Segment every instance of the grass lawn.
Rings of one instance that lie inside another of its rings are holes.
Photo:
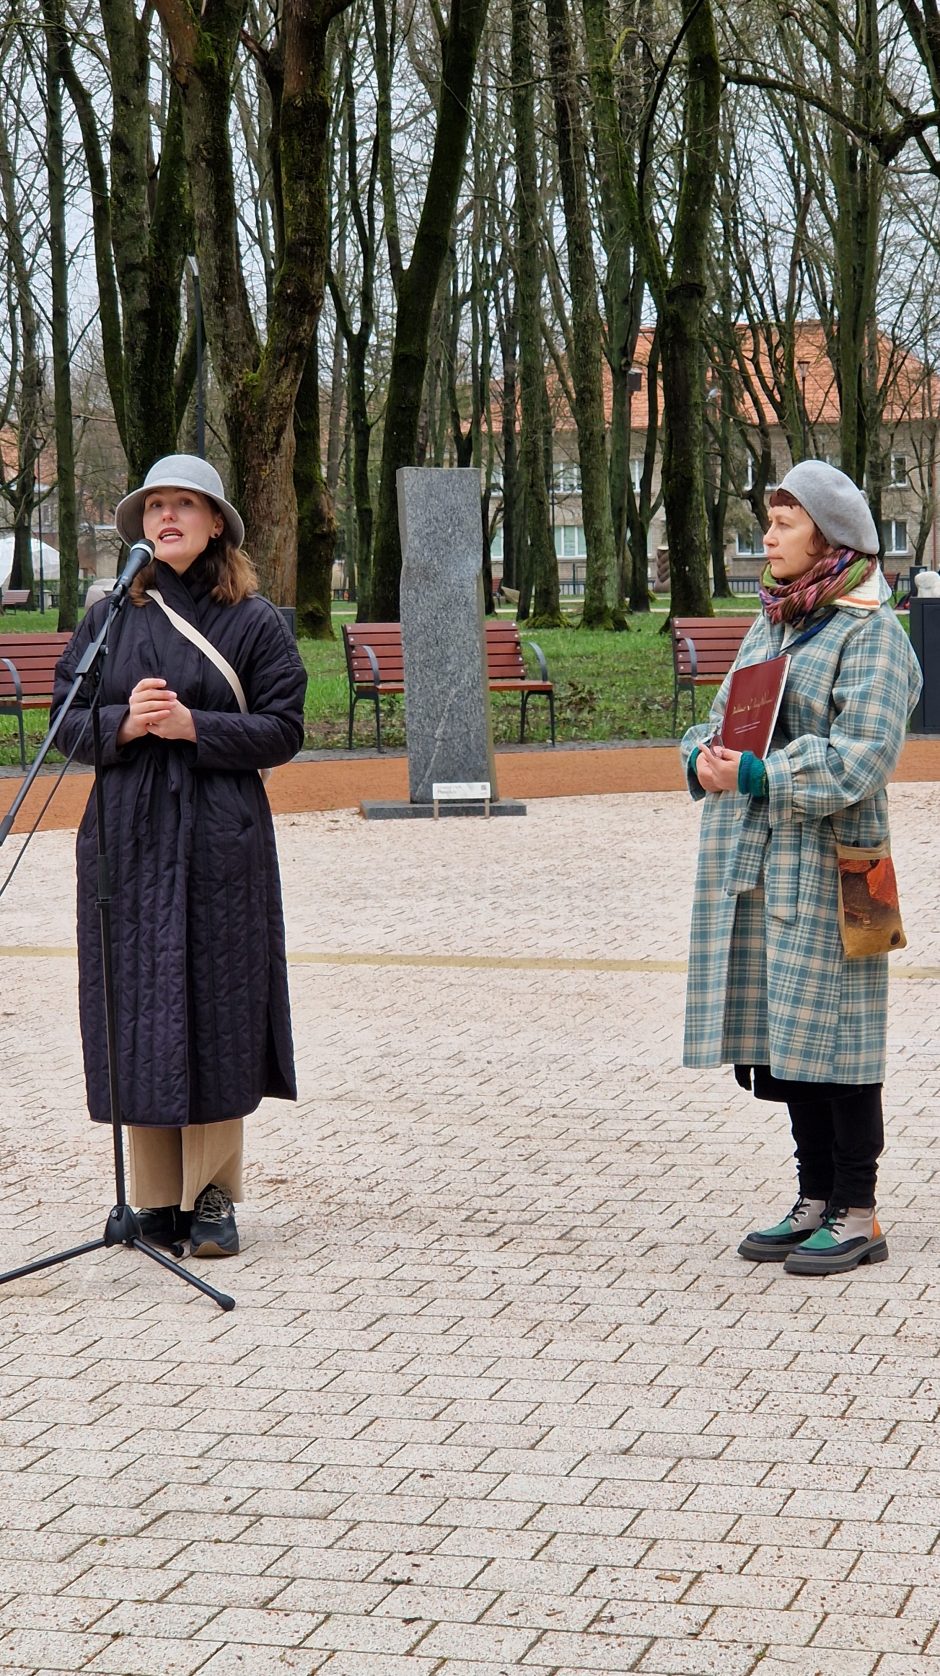
[[[672,666],[669,639],[662,632],[668,601],[663,597],[652,614],[630,618],[630,628],[621,634],[596,633],[575,628],[529,631],[521,625],[523,639],[534,639],[544,651],[556,692],[556,726],[558,742],[669,738],[671,732]],[[310,677],[306,701],[307,748],[346,748],[348,688],[339,624],[354,619],[355,607],[339,605],[334,608],[334,642],[299,641],[299,647]],[[519,696],[491,696],[495,742],[512,742],[518,738]],[[0,621],[0,633],[54,631],[58,625],[56,612],[7,612]],[[405,744],[403,698],[392,696],[383,701],[383,740],[392,748]],[[548,704],[537,698],[530,700],[527,739],[548,741]],[[0,764],[11,765],[19,762],[14,719],[0,716]],[[27,712],[27,756],[43,738],[49,722],[45,711]],[[357,708],[356,742],[374,744],[372,706],[362,701]],[[741,596],[717,605],[724,613],[745,614],[756,609],[756,597]],[[688,725],[689,706],[686,698],[680,706],[679,731]],[[708,688],[697,697],[697,713],[707,713]],[[538,674],[536,659],[529,657],[530,674]]]

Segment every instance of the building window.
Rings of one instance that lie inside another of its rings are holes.
[[[567,461],[556,464],[554,471],[555,493],[564,494],[580,494],[582,486],[580,465],[576,462]]]
[[[908,483],[907,456],[901,453],[891,453],[889,463],[889,485],[893,487],[907,487]]]
[[[643,469],[643,460],[639,458],[631,458],[629,464],[630,477],[633,489],[635,495],[639,495],[641,488]]]
[[[758,524],[754,524],[749,531],[737,533],[736,551],[739,556],[754,557],[763,557],[765,553],[763,537],[763,532]]]
[[[907,556],[908,551],[908,536],[906,520],[887,520],[883,527],[886,556],[893,557]]]
[[[749,492],[754,489],[757,475],[755,457],[748,449],[745,460],[745,465],[743,487],[745,493]],[[768,496],[775,490],[778,485],[773,463],[771,463],[770,476],[764,491]]]
[[[581,558],[586,557],[586,546],[584,530],[582,526],[571,525],[555,526],[555,546],[556,556],[567,558]]]
[[[504,555],[503,542],[503,527],[501,524],[495,531],[491,537],[490,546],[490,554],[492,560],[502,560]]]

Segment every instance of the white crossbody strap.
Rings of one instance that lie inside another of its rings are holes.
[[[233,692],[242,715],[249,713],[246,697],[237,673],[224,657],[201,632],[168,605],[157,590],[152,588],[146,590],[148,596],[158,604],[176,629],[211,661],[227,681]]]

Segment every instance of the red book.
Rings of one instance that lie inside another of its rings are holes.
[[[780,708],[790,662],[789,654],[784,653],[772,659],[738,669],[732,675],[724,716],[716,738],[728,749],[741,752],[748,751],[762,759],[768,750]]]

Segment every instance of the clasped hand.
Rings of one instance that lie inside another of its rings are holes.
[[[195,740],[196,734],[191,711],[179,701],[175,692],[169,689],[164,678],[144,678],[137,683],[130,695],[128,703],[128,714],[119,730],[119,743],[123,744],[149,734],[167,740]]]
[[[715,740],[702,743],[695,764],[695,772],[701,786],[707,792],[736,791],[738,784],[738,769],[742,753],[728,749]]]

